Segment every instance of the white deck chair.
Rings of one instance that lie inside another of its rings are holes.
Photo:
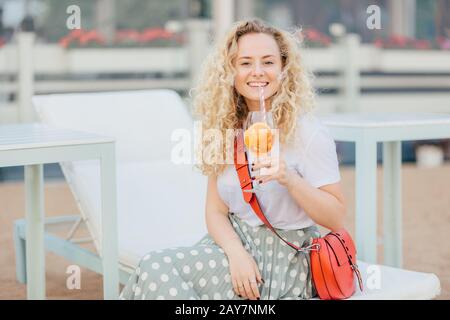
[[[193,124],[186,107],[175,92],[167,90],[136,91],[36,96],[33,102],[43,122],[51,125],[92,132],[116,137],[118,198],[119,259],[121,270],[120,282],[125,283],[131,271],[136,267],[140,257],[149,251],[176,246],[188,246],[200,239],[207,232],[204,220],[204,203],[206,188],[206,178],[192,171],[192,165],[174,165],[170,160],[171,149],[175,143],[170,140],[174,129],[185,128],[192,132]],[[415,272],[378,265],[374,266],[359,261],[366,290],[362,293],[358,290],[352,299],[431,299],[440,294],[440,282],[434,274]],[[64,175],[80,208],[83,221],[87,224],[98,252],[99,248],[98,242],[101,224],[98,167],[94,161],[61,163]],[[47,249],[65,257],[77,264],[101,273],[101,264],[97,255],[80,247],[71,237],[72,231],[66,240],[47,233],[45,237]],[[25,282],[25,243],[24,220],[16,222],[16,242],[17,276],[19,281]],[[69,220],[77,222],[78,217],[48,220],[49,224]]]
[[[153,91],[139,91],[78,94],[66,94],[35,96],[33,102],[41,120],[50,125],[96,133],[105,133],[116,138],[119,261],[125,273],[121,272],[121,283],[125,281],[129,271],[134,269],[142,255],[149,251],[172,246],[190,245],[197,241],[207,232],[204,220],[204,201],[206,190],[206,177],[193,170],[192,165],[177,165],[171,162],[171,149],[177,143],[171,141],[171,133],[176,129],[193,130],[193,122],[186,107],[176,92],[165,90]],[[97,251],[101,254],[99,241],[101,220],[99,167],[97,161],[84,161],[80,162],[61,163],[61,168],[80,209],[82,220],[88,227]],[[46,233],[46,248],[70,259],[79,258],[78,264],[100,272],[99,260],[81,247],[66,239],[62,242],[50,233]],[[19,248],[25,244],[18,239],[16,246],[18,253],[18,279],[25,282],[23,253]],[[79,216],[47,220],[49,225],[64,222],[79,223]],[[24,239],[23,220],[17,224],[16,233],[18,238]]]

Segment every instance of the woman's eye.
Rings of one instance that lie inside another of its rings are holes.
[[[265,62],[265,64],[272,64],[274,63],[270,61],[266,61],[268,62]]]
[[[245,62],[241,63],[241,65],[249,65],[249,63],[248,62]]]

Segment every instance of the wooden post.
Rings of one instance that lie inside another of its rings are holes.
[[[117,235],[118,231],[117,222],[117,198],[116,175],[115,148],[115,144],[109,143],[104,146],[100,161],[101,165],[101,197],[102,219],[102,229],[101,233],[102,239],[102,256],[103,278],[104,284],[103,291],[105,300],[116,300],[119,295],[119,275],[118,252],[118,244]]]
[[[390,21],[390,33],[392,34],[410,37],[415,37],[415,26],[416,4],[416,0],[390,0],[388,6],[390,13],[391,18]]]
[[[189,64],[190,86],[191,87],[195,85],[195,82],[201,69],[201,66],[210,49],[210,34],[211,24],[210,20],[191,19],[186,22],[186,26],[188,35],[188,49],[187,51]]]
[[[34,113],[32,109],[31,100],[34,90],[34,74],[33,51],[35,35],[34,32],[19,32],[17,37],[18,59],[18,93],[19,115],[19,122],[34,122]]]
[[[97,0],[96,5],[96,24],[102,35],[104,35],[107,43],[110,44],[113,42],[115,33],[115,0]]]
[[[357,112],[360,108],[360,71],[358,58],[359,54],[360,40],[360,36],[356,34],[347,34],[339,39],[341,51],[341,55],[340,59],[342,62],[341,76],[342,78],[340,90],[340,96],[338,108],[337,108],[339,112]]]
[[[37,300],[41,300],[45,299],[46,284],[45,281],[45,260],[44,237],[44,191],[43,164],[25,166],[24,170],[26,198],[26,240],[26,263],[27,295],[28,299]]]
[[[212,2],[213,4],[213,10],[214,29],[214,33],[215,41],[219,41],[224,35],[233,23],[235,14],[234,2],[233,0],[216,0]]]
[[[383,222],[384,226],[383,230],[384,256],[384,264],[401,269],[403,263],[402,259],[403,255],[402,200],[402,181],[401,168],[402,164],[401,143],[400,141],[383,142],[383,182],[384,186],[383,209]]]
[[[237,20],[249,19],[255,16],[255,1],[253,0],[247,0],[245,1],[236,1],[236,5],[235,14]]]

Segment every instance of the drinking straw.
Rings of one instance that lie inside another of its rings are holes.
[[[260,111],[261,111],[263,115],[263,119],[265,123],[266,121],[267,123],[266,118],[265,101],[264,96],[264,88],[261,86],[259,86],[259,90],[260,106]]]

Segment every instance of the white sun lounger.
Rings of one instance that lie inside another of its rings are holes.
[[[42,121],[46,124],[111,136],[116,138],[118,226],[120,281],[125,283],[130,273],[137,265],[141,256],[150,251],[178,246],[189,246],[198,241],[207,231],[204,218],[206,186],[206,178],[193,170],[192,165],[176,165],[171,162],[172,147],[178,142],[170,140],[173,130],[182,128],[193,132],[193,121],[186,106],[175,92],[168,90],[145,90],[137,91],[45,95],[33,97],[33,103]],[[69,216],[47,219],[47,225],[69,222],[75,223],[67,238],[60,238],[46,231],[45,242],[46,249],[101,274],[101,262],[98,241],[101,222],[98,169],[98,163],[91,161],[61,163],[61,168],[80,209],[81,216]],[[358,291],[351,299],[431,299],[440,294],[440,281],[434,274],[416,272],[382,266],[371,266],[359,260],[366,290],[362,293]],[[25,247],[24,219],[15,223],[15,237],[18,281],[26,282],[24,253]],[[86,223],[98,253],[84,249],[73,237],[73,232],[80,222]]]

